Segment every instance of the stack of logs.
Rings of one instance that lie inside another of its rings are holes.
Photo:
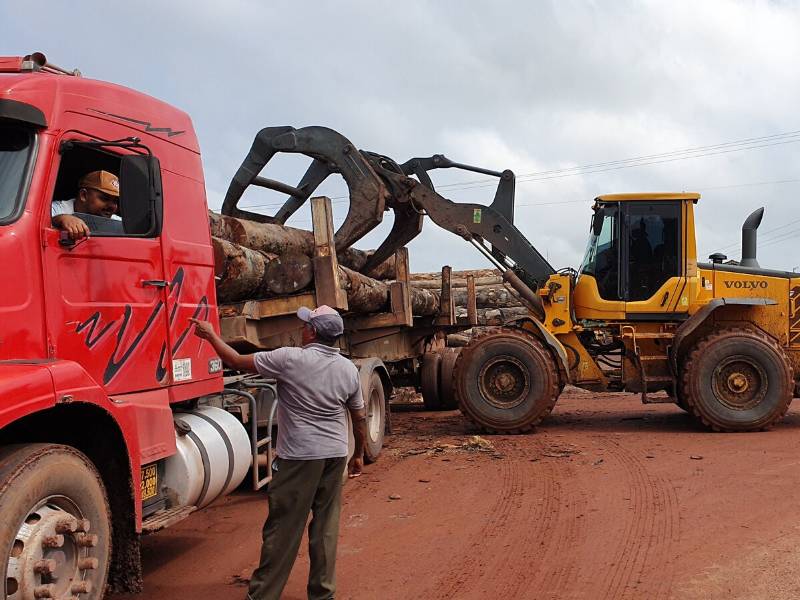
[[[314,237],[312,232],[275,224],[257,222],[209,213],[217,281],[217,295],[220,303],[230,303],[290,295],[307,291],[313,284]],[[357,313],[374,313],[388,310],[390,285],[396,274],[393,257],[379,265],[368,274],[361,272],[371,252],[349,248],[338,254],[340,286],[346,291],[350,311]],[[472,274],[475,278],[479,324],[499,324],[511,318],[528,314],[517,294],[503,283],[500,273],[492,269],[452,272],[453,298],[457,317],[466,317],[466,276]],[[409,287],[413,315],[418,316],[432,316],[438,314],[441,285],[441,273],[411,274]]]

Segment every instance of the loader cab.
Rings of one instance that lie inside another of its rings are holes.
[[[686,316],[689,306],[686,294],[687,278],[696,267],[695,262],[692,204],[699,199],[699,194],[618,194],[598,197],[595,202],[587,249],[579,271],[574,298],[577,319],[606,320],[680,320]]]

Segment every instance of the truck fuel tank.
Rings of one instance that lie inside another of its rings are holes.
[[[201,509],[218,497],[229,493],[238,487],[246,475],[252,462],[251,443],[245,427],[230,413],[220,408],[209,406],[203,406],[188,412],[176,413],[177,453],[166,460],[163,485],[165,494],[172,506],[195,506]]]

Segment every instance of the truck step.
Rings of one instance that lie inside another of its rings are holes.
[[[665,355],[640,355],[638,360],[644,361],[648,361],[667,360],[669,357]]]
[[[160,510],[150,516],[142,522],[142,534],[149,534],[154,533],[172,525],[184,519],[196,510],[197,506],[181,506],[173,508]]]

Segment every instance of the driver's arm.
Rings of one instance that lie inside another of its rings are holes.
[[[71,239],[74,240],[80,239],[85,237],[89,237],[90,233],[89,228],[83,220],[71,214],[60,214],[52,217],[52,223],[55,228],[66,231]]]

